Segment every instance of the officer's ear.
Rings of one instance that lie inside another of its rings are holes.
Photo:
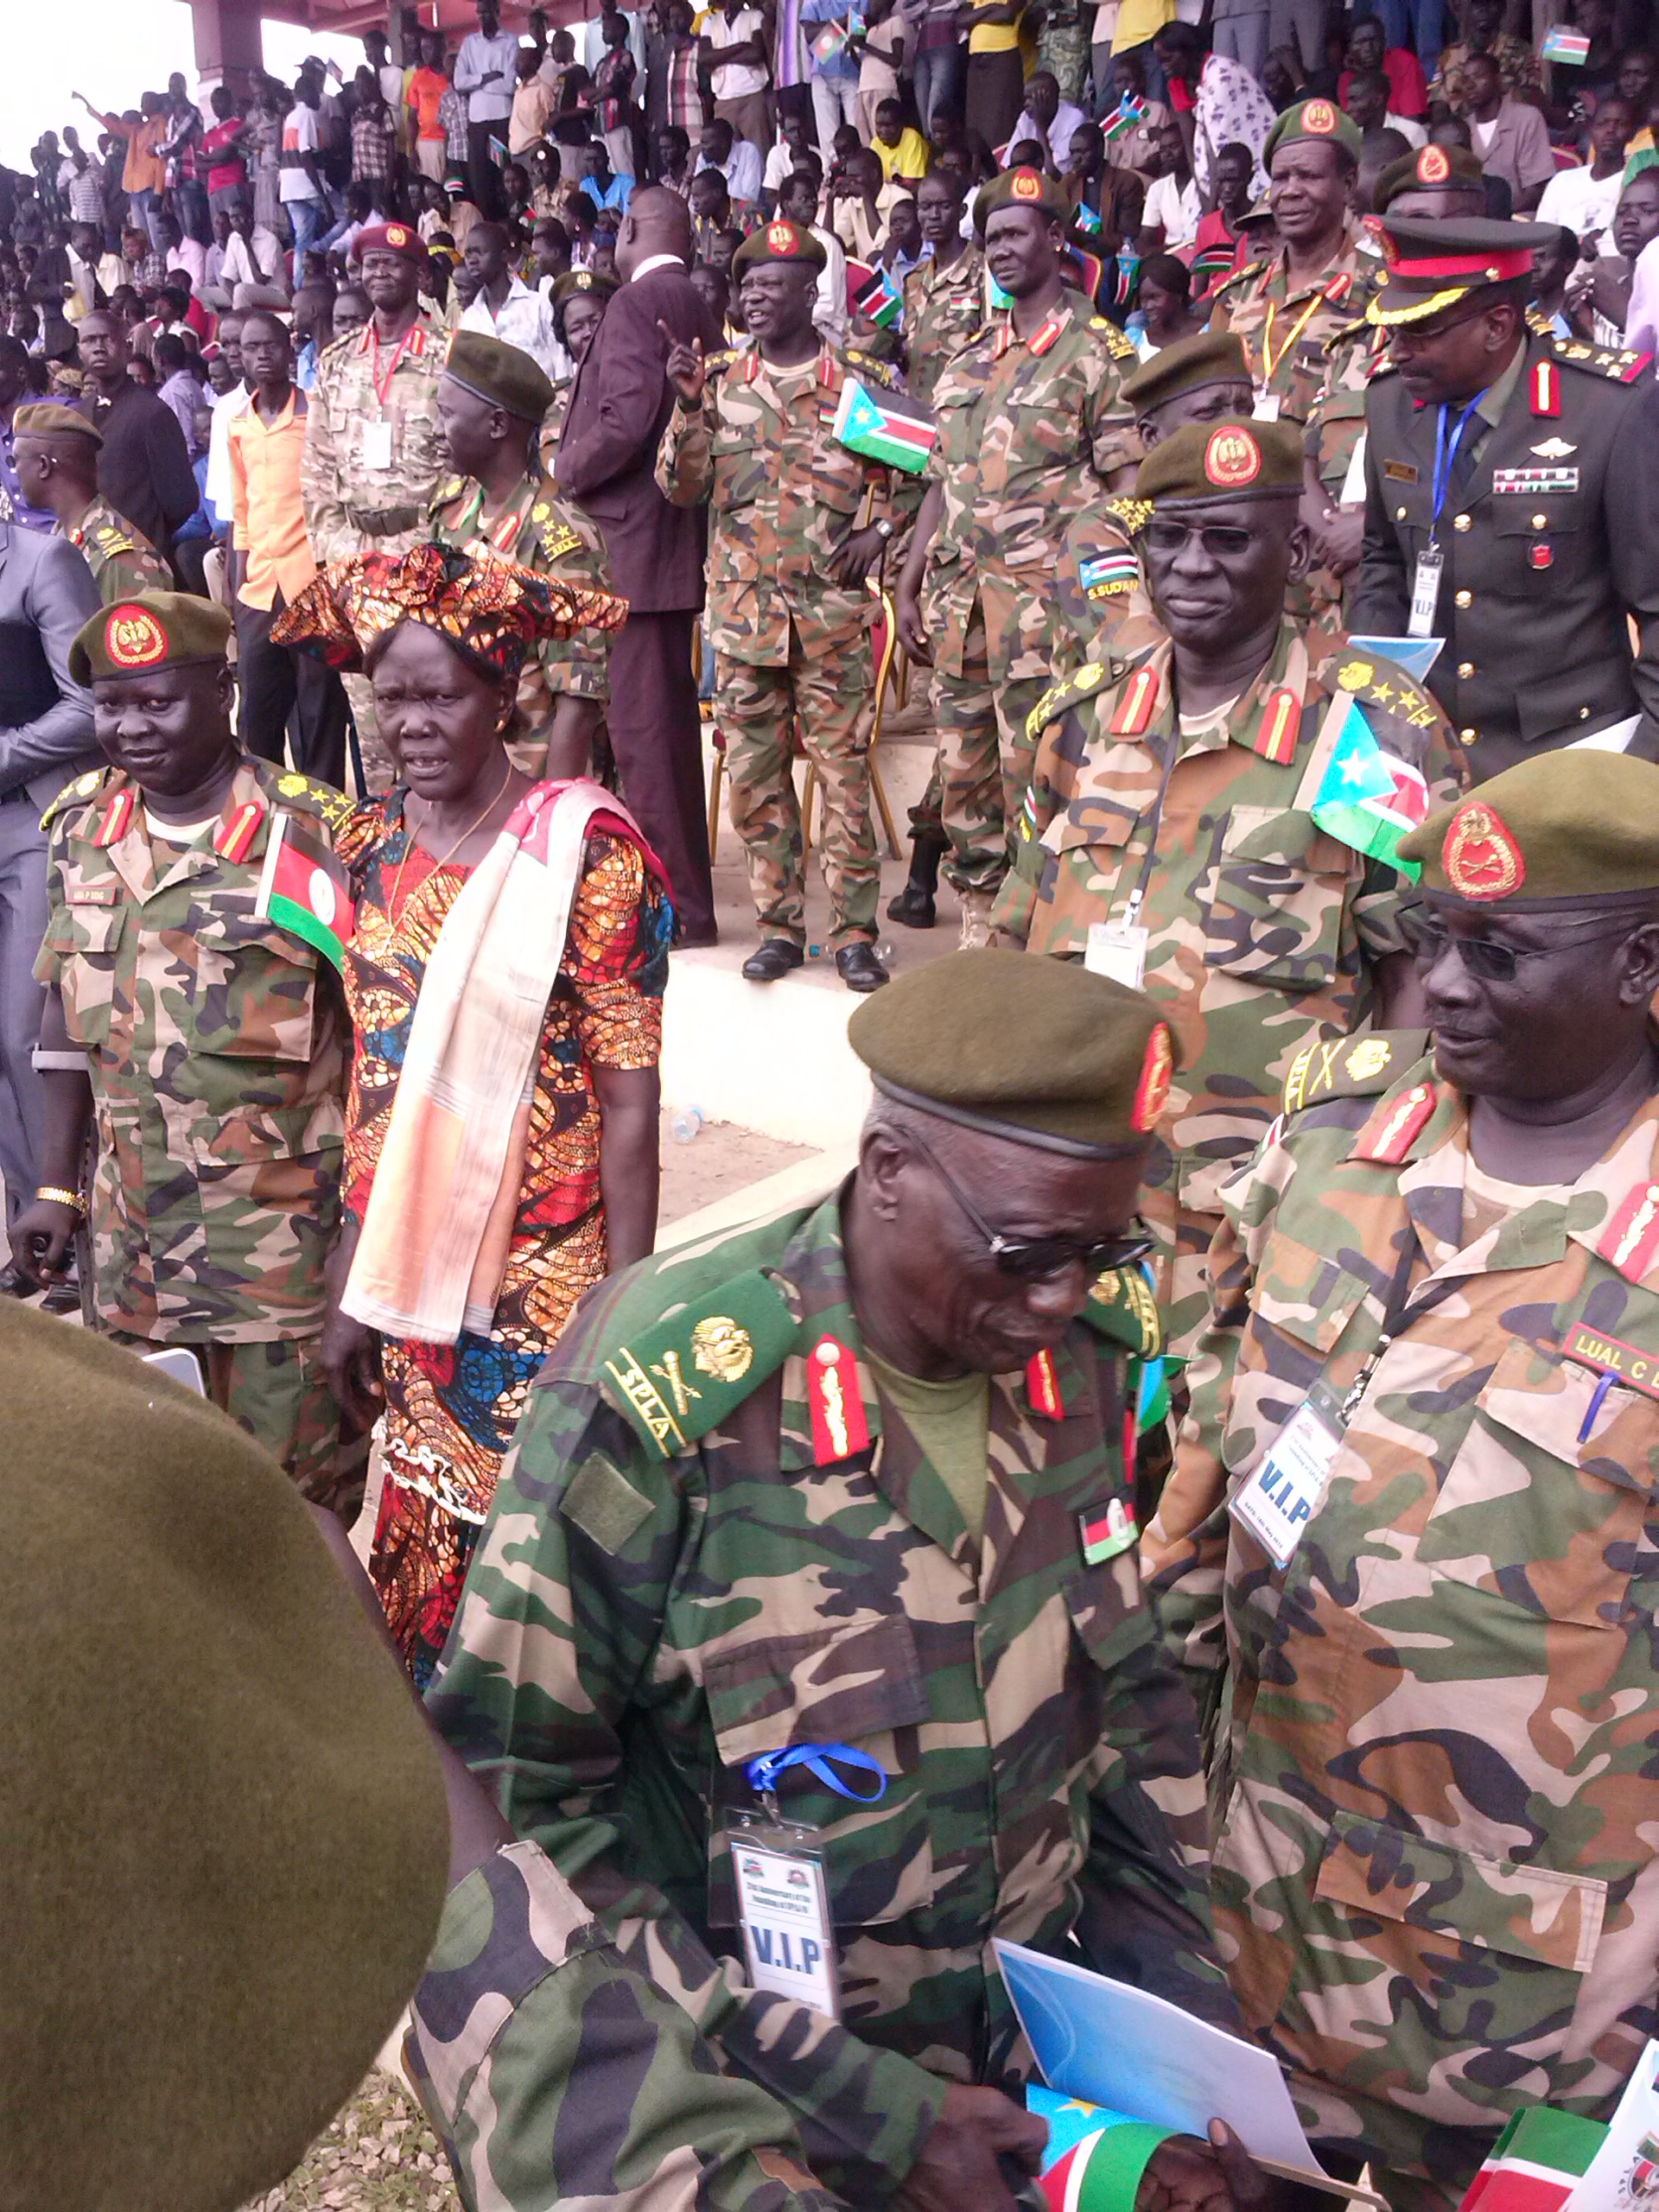
[[[227,662],[219,669],[214,680],[214,693],[216,702],[229,723],[232,719],[236,696],[234,672]]]
[[[1637,927],[1618,949],[1620,971],[1619,997],[1622,1004],[1647,1007],[1659,991],[1659,913]]]
[[[1311,535],[1306,524],[1299,519],[1291,529],[1288,538],[1290,557],[1287,575],[1287,583],[1298,582],[1307,575],[1313,565],[1313,547]]]

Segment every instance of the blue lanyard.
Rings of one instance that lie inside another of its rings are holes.
[[[1433,483],[1433,511],[1430,536],[1431,544],[1437,537],[1439,522],[1449,487],[1450,479],[1463,435],[1484,393],[1478,394],[1465,407],[1448,442],[1446,435],[1447,405],[1442,403],[1438,411],[1436,450]]]
[[[790,1768],[805,1766],[823,1786],[842,1797],[860,1802],[874,1803],[885,1792],[887,1778],[882,1765],[870,1755],[851,1745],[833,1743],[798,1745],[757,1756],[745,1763],[744,1772],[751,1788],[761,1796],[774,1797],[779,1779]],[[848,1787],[828,1763],[833,1761],[876,1777],[877,1787],[870,1792]]]

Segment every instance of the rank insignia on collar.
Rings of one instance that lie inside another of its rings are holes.
[[[1255,734],[1250,740],[1250,748],[1274,765],[1287,765],[1294,760],[1300,728],[1300,705],[1294,692],[1282,689],[1269,696]]]
[[[1626,1195],[1596,1245],[1597,1253],[1630,1281],[1639,1281],[1648,1272],[1659,1251],[1659,1184],[1639,1185]]]
[[[1137,670],[1126,684],[1109,723],[1110,734],[1137,736],[1145,733],[1152,719],[1160,690],[1157,673],[1148,666]]]
[[[1135,1517],[1123,1498],[1112,1498],[1102,1508],[1079,1512],[1077,1520],[1082,1553],[1085,1567],[1100,1566],[1130,1548],[1138,1541],[1140,1532]]]
[[[807,1389],[813,1436],[815,1465],[823,1466],[868,1448],[868,1430],[853,1352],[831,1336],[824,1335],[806,1356]]]
[[[1560,412],[1559,371],[1550,359],[1541,359],[1534,365],[1530,382],[1531,412],[1535,418],[1557,418]]]
[[[131,820],[135,803],[133,791],[129,787],[117,791],[111,796],[92,841],[96,848],[105,849],[111,847],[124,836]]]
[[[1436,1110],[1436,1096],[1433,1084],[1424,1082],[1414,1084],[1376,1111],[1367,1122],[1355,1143],[1351,1157],[1379,1164],[1398,1165],[1403,1162],[1413,1142]]]
[[[1031,1358],[1026,1371],[1027,1395],[1031,1411],[1051,1421],[1059,1421],[1065,1416],[1054,1363],[1051,1352],[1046,1349]]]
[[[264,812],[264,805],[257,800],[249,800],[235,810],[228,822],[222,823],[215,831],[212,842],[214,851],[226,860],[235,863],[245,858]]]

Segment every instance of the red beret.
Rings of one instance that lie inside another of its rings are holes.
[[[366,226],[358,232],[353,250],[359,261],[370,251],[383,251],[398,255],[418,265],[423,265],[428,257],[425,245],[414,227],[400,221],[388,221]]]

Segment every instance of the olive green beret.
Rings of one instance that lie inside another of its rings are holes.
[[[1189,502],[1284,495],[1300,491],[1303,482],[1303,444],[1300,427],[1292,423],[1238,420],[1185,424],[1157,442],[1138,467],[1134,495],[1162,509]]]
[[[1205,331],[1176,341],[1162,348],[1124,381],[1121,393],[1140,416],[1184,393],[1218,384],[1251,385],[1253,380],[1243,341],[1234,333]]]
[[[810,232],[780,218],[758,228],[747,238],[734,254],[731,266],[734,276],[740,276],[747,267],[767,263],[793,263],[819,272],[826,266],[828,257],[823,245]]]
[[[1262,167],[1270,170],[1274,153],[1283,146],[1305,141],[1335,144],[1351,165],[1357,165],[1363,141],[1359,129],[1335,101],[1321,97],[1304,100],[1282,111],[1267,135],[1261,156]]]
[[[69,2212],[227,2212],[278,2184],[366,2072],[422,1973],[444,1901],[448,1839],[442,1770],[410,1691],[280,1467],[231,1420],[123,1347],[8,1300],[0,1309],[0,1398],[6,1407],[8,1473],[0,1497],[0,1610],[4,1620],[9,1726],[0,1787],[6,1967],[0,1980],[0,2037],[7,2068],[2,2203]]]
[[[540,423],[554,400],[554,386],[532,357],[516,346],[482,334],[458,329],[450,340],[445,363],[446,374],[473,394],[521,419]]]
[[[88,619],[72,644],[67,658],[71,678],[83,685],[101,678],[121,677],[162,667],[224,659],[233,626],[231,615],[213,602],[192,594],[154,591],[115,602]]]
[[[1577,752],[1568,749],[1530,758],[1477,788],[1452,807],[1437,811],[1400,842],[1400,855],[1422,863],[1421,892],[1482,904],[1502,902],[1506,912],[1628,900],[1633,893],[1659,893],[1659,765],[1620,753]]]
[[[1023,167],[998,174],[981,188],[974,202],[973,220],[976,234],[982,241],[990,214],[1007,206],[1038,207],[1053,219],[1063,223],[1069,219],[1071,212],[1070,200],[1061,183],[1030,168]]]
[[[1159,1119],[1176,1062],[1170,1028],[1149,999],[1075,963],[1007,950],[956,953],[899,976],[853,1012],[847,1033],[854,1050],[868,1066],[879,1092],[957,1123],[1008,1141],[1077,1157],[1112,1158],[1140,1148]]]
[[[551,294],[552,303],[556,308],[564,305],[573,297],[587,296],[606,301],[620,289],[620,279],[608,272],[585,269],[568,271],[555,281]]]
[[[86,416],[60,402],[37,401],[16,408],[12,424],[14,436],[42,439],[65,435],[82,437],[99,448],[103,444],[102,434]]]
[[[1484,168],[1471,150],[1459,145],[1427,144],[1400,156],[1382,168],[1370,196],[1373,213],[1380,214],[1401,194],[1413,191],[1484,193]]]

